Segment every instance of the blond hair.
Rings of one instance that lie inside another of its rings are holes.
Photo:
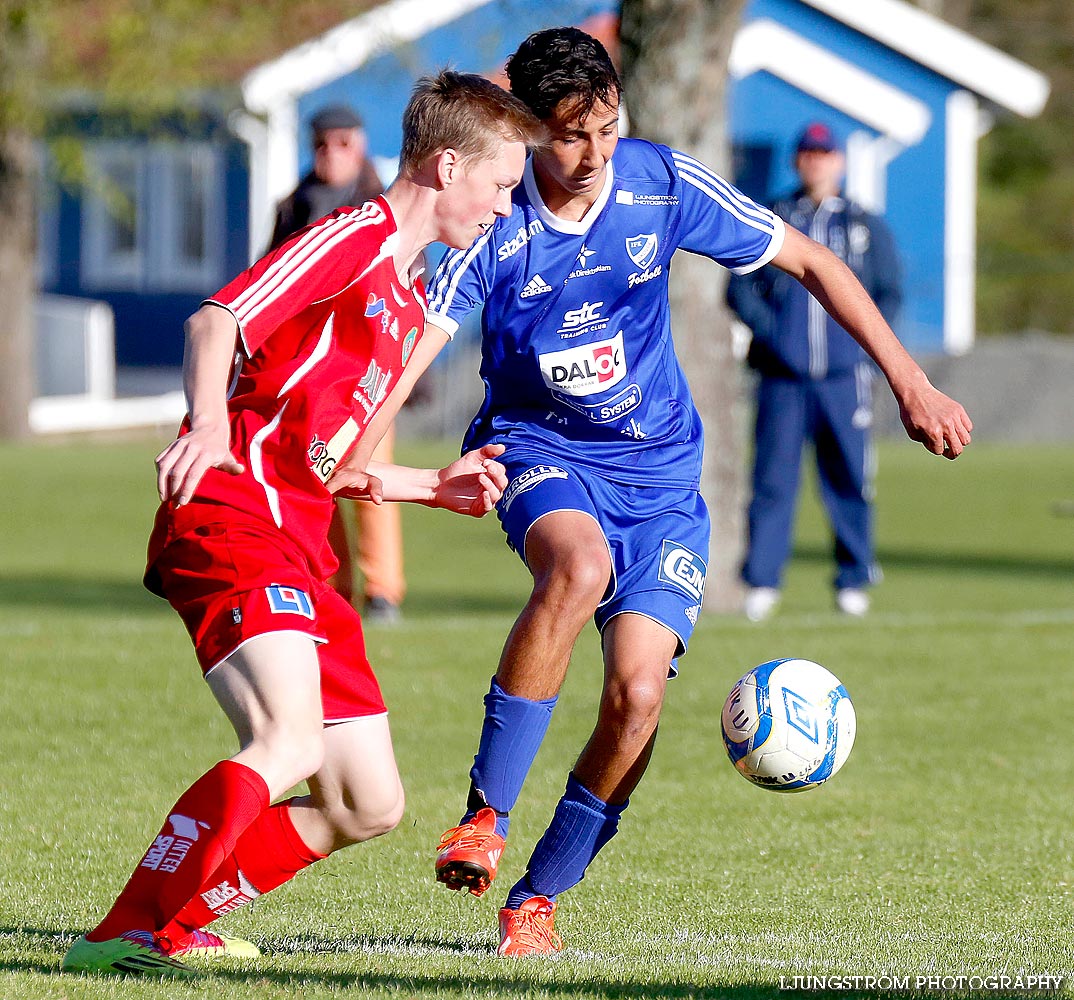
[[[401,173],[415,170],[431,155],[448,148],[456,150],[464,159],[489,157],[494,154],[500,142],[518,141],[533,149],[548,141],[545,127],[522,102],[492,82],[478,75],[444,70],[435,76],[422,78],[417,82],[403,116],[403,141],[400,162]]]

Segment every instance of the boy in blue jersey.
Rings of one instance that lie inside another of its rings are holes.
[[[499,220],[468,249],[445,256],[430,288],[429,328],[418,350],[446,341],[467,314],[482,305],[484,403],[468,431],[466,448],[503,441],[509,484],[497,509],[508,540],[533,575],[533,592],[506,641],[490,690],[463,821],[443,836],[436,861],[437,880],[480,896],[495,876],[513,807],[548,725],[576,638],[591,618],[601,633],[606,676],[596,726],[572,771],[548,828],[500,912],[501,956],[552,952],[563,946],[553,927],[557,896],[580,881],[589,863],[611,838],[650,759],[668,676],[686,647],[702,604],[709,534],[709,519],[699,491],[703,430],[671,342],[667,281],[671,257],[680,248],[703,254],[739,274],[771,262],[801,279],[877,361],[901,403],[908,432],[935,452],[956,456],[969,441],[970,422],[962,407],[934,389],[897,341],[850,271],[829,251],[789,228],[693,158],[661,145],[617,137],[621,83],[601,43],[575,28],[555,28],[528,37],[506,66],[512,90],[549,128],[552,140],[529,159],[509,217]],[[412,359],[409,376],[427,359]]]

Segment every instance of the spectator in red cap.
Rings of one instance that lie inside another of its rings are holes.
[[[752,493],[748,516],[749,538],[742,576],[748,588],[744,611],[752,621],[764,620],[778,607],[783,568],[789,556],[803,446],[808,439],[814,445],[821,494],[834,535],[835,606],[842,614],[864,616],[870,607],[869,587],[881,577],[874,556],[872,505],[874,457],[871,440],[872,410],[871,391],[875,368],[853,338],[833,320],[801,284],[774,267],[767,266],[746,276],[731,278],[728,295],[732,307],[754,334],[747,360],[759,372]],[[829,248],[852,269],[891,326],[901,302],[899,265],[892,236],[882,219],[843,195],[845,160],[841,143],[828,123],[814,122],[805,127],[796,144],[794,162],[801,186],[789,197],[771,206],[783,220]]]

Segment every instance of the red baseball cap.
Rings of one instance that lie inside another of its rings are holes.
[[[796,152],[816,151],[831,152],[841,150],[841,144],[830,127],[826,124],[821,122],[814,122],[807,125],[797,141]]]

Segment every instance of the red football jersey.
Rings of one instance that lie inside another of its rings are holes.
[[[420,280],[409,286],[399,280],[393,255],[399,234],[388,203],[382,197],[359,208],[342,208],[294,236],[205,301],[231,311],[241,331],[228,403],[232,453],[246,468],[238,477],[216,469],[207,470],[191,501],[177,511],[161,505],[149,546],[149,568],[168,540],[200,524],[228,519],[228,507],[270,522],[296,542],[308,556],[313,573],[324,579],[337,567],[326,538],[334,501],[325,483],[335,466],[350,450],[400,376],[425,328],[425,295]],[[178,433],[189,432],[189,415]]]

